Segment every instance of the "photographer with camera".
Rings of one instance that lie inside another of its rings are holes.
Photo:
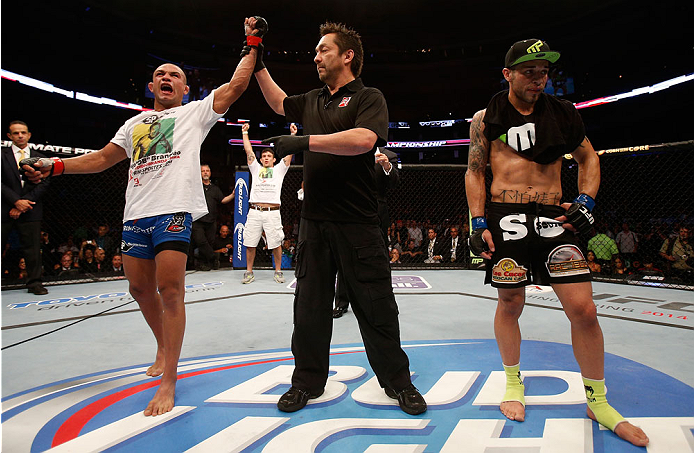
[[[98,263],[96,262],[94,254],[96,249],[96,245],[94,240],[89,239],[82,241],[78,256],[78,264],[80,271],[80,273],[84,274],[86,273],[91,274],[99,272]]]
[[[665,240],[660,250],[660,256],[665,259],[671,271],[672,276],[681,278],[686,281],[690,281],[694,280],[694,249],[689,240],[690,236],[690,228],[683,226],[679,228],[679,235],[675,238],[669,238]]]

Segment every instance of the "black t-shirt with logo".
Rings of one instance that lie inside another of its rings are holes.
[[[553,162],[564,154],[571,153],[580,145],[585,137],[585,129],[581,116],[571,102],[543,93],[536,103],[532,115],[525,116],[518,112],[508,99],[508,91],[502,91],[494,96],[487,107],[484,118],[485,128],[484,135],[490,142],[500,139],[523,156],[540,164],[548,164]]]
[[[388,114],[386,102],[382,93],[377,89],[364,86],[359,78],[340,88],[332,97],[327,86],[303,94],[284,98],[284,109],[287,121],[301,123],[305,134],[329,134],[356,128],[366,128],[377,134],[378,138],[372,150],[355,156],[341,156],[318,152],[304,151],[303,174],[305,191],[301,217],[313,220],[347,223],[363,223],[378,224],[374,159],[375,148],[387,144]]]

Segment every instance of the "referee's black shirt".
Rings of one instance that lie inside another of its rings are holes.
[[[332,97],[327,86],[304,94],[286,97],[283,105],[287,121],[301,123],[305,134],[329,134],[356,128],[367,128],[379,137],[371,151],[355,156],[344,156],[308,151],[304,153],[303,173],[305,194],[302,209],[302,217],[313,220],[347,223],[363,223],[378,224],[374,160],[375,148],[387,144],[388,124],[388,113],[385,98],[378,89],[364,86],[362,80],[358,78],[340,88]]]

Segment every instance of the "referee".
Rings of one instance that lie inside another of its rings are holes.
[[[296,366],[292,378],[292,387],[278,400],[278,408],[286,413],[302,409],[310,399],[322,395],[328,376],[330,342],[332,333],[332,303],[334,298],[336,272],[341,273],[363,338],[369,361],[381,386],[389,397],[397,399],[402,410],[412,415],[424,413],[427,407],[423,397],[411,383],[408,358],[400,344],[398,311],[392,288],[388,256],[379,223],[374,164],[376,148],[387,143],[388,115],[386,101],[378,89],[365,87],[359,76],[363,62],[361,38],[357,33],[341,24],[325,23],[320,28],[321,38],[316,48],[315,62],[319,77],[325,87],[290,97],[275,83],[261,61],[256,63],[255,74],[265,98],[271,108],[289,121],[303,124],[305,135],[267,138],[264,143],[274,143],[276,158],[304,151],[304,197],[298,243],[292,348]]]

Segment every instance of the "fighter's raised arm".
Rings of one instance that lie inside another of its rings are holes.
[[[262,45],[262,39],[268,29],[268,25],[264,18],[256,16],[249,18],[245,18],[244,29],[246,36],[246,44],[241,54],[242,57],[230,81],[217,88],[214,92],[214,102],[213,107],[214,111],[221,114],[226,112],[229,108],[241,95],[247,88],[249,84],[251,76],[256,65],[256,58],[258,54],[258,46]]]
[[[244,123],[242,127],[242,137],[244,149],[247,157],[247,164],[250,165],[256,160],[256,157],[249,139],[248,134],[250,127],[249,123]]]

